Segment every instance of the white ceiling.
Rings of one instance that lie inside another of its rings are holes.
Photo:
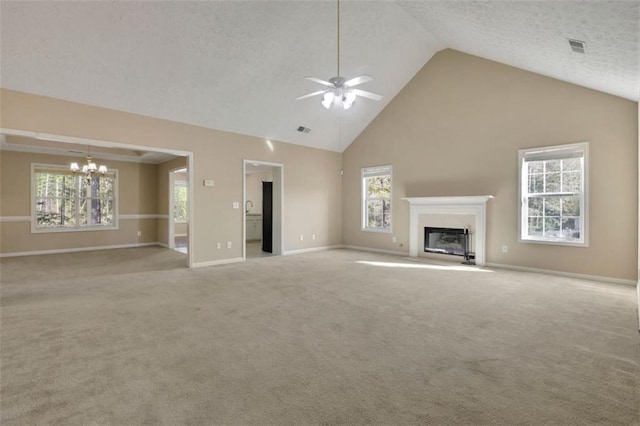
[[[367,73],[375,80],[360,87],[385,95],[381,103],[360,98],[349,111],[326,111],[318,98],[296,101],[296,97],[319,88],[301,77],[310,76],[327,79],[336,75],[336,2],[328,1],[98,2],[0,2],[1,65],[0,83],[1,87],[307,146],[342,152],[437,51],[448,47],[637,101],[640,87],[640,0],[611,2],[601,1],[341,1],[341,74],[347,78]],[[578,55],[570,51],[567,38],[587,41],[587,55]],[[309,134],[296,132],[298,125],[313,129]]]

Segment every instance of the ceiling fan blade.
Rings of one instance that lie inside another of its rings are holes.
[[[306,76],[308,77],[303,77],[306,79],[328,87],[335,87],[333,83],[313,77],[312,77]]]
[[[351,87],[368,82],[374,80],[371,76],[364,74],[351,79],[345,82],[344,85]]]
[[[308,98],[322,94],[328,91],[326,90],[322,90],[314,92],[295,98],[297,99],[295,100],[300,100]]]
[[[382,99],[383,97],[382,95],[375,93],[358,89],[353,89],[353,93],[359,96],[378,101]]]

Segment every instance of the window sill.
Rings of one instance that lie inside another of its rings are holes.
[[[584,248],[589,247],[588,242],[584,241],[570,241],[557,239],[529,238],[519,238],[518,242],[524,243],[541,244],[561,246],[580,247]]]
[[[33,234],[59,233],[80,232],[108,231],[113,231],[119,229],[118,225],[106,227],[108,226],[93,227],[73,228],[38,228],[32,227],[31,232]]]
[[[361,230],[365,232],[382,233],[392,233],[392,231],[391,229],[373,228],[361,228]]]

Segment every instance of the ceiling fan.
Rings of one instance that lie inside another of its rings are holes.
[[[374,80],[371,76],[364,74],[347,80],[346,78],[340,76],[340,0],[337,0],[337,76],[329,79],[328,81],[313,77],[303,77],[306,79],[325,86],[326,88],[296,98],[296,100],[300,100],[320,95],[323,95],[322,105],[328,109],[333,106],[348,109],[352,106],[358,96],[378,101],[382,99],[382,95],[375,93],[359,89],[355,89],[352,87]]]

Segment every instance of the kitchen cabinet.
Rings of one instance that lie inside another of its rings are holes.
[[[246,214],[246,241],[260,241],[262,238],[262,215],[258,214]]]

